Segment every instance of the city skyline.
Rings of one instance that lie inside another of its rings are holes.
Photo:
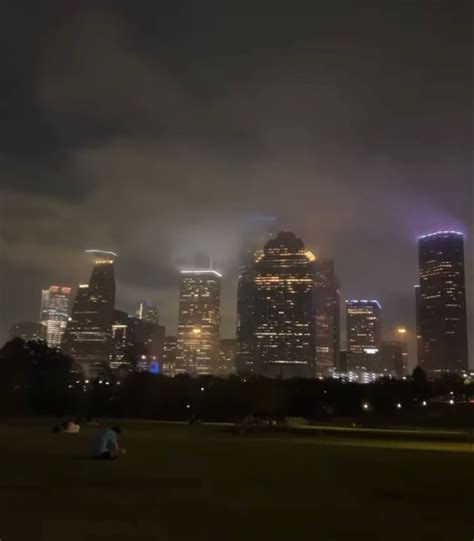
[[[364,301],[345,299],[340,293],[340,287],[338,277],[334,272],[334,260],[325,258],[317,258],[314,256],[316,263],[315,293],[318,298],[318,286],[325,285],[327,289],[329,279],[335,294],[330,294],[331,302],[337,302],[339,308],[332,317],[337,319],[331,322],[330,328],[335,333],[333,337],[334,349],[334,361],[331,365],[337,368],[338,364],[337,355],[339,351],[350,348],[347,330],[349,323],[346,312],[345,303],[375,303],[379,304],[379,300],[369,301]],[[380,335],[378,339],[379,345],[384,341],[389,342],[395,338],[400,330],[400,324],[404,334],[408,333],[408,338],[404,335],[404,341],[406,344],[410,343],[409,351],[404,353],[404,357],[408,357],[408,364],[404,361],[405,368],[412,369],[419,361],[419,352],[417,346],[417,334],[419,330],[417,326],[417,299],[414,299],[414,311],[415,323],[413,328],[407,328],[404,322],[399,322],[398,326],[387,328],[387,325],[381,325],[379,331]],[[141,319],[158,324],[160,308],[154,299],[146,299],[139,302],[135,301],[135,310],[128,311],[128,317]],[[87,254],[91,254],[95,257],[111,257],[114,259],[96,259],[92,270],[92,274],[98,271],[94,267],[98,264],[114,263],[114,277],[115,279],[117,253],[110,251],[88,249],[84,251]],[[422,235],[417,238],[418,243],[421,241],[442,235],[454,235],[464,239],[464,234],[458,231],[441,230]],[[59,290],[66,289],[71,297],[71,305],[73,305],[75,298],[79,295],[80,298],[81,289],[88,288],[87,284],[77,284],[76,287],[63,286]],[[165,329],[168,337],[177,334],[179,325],[179,316],[174,323]],[[204,263],[212,264],[212,258],[201,253],[189,260],[202,263],[204,257]],[[239,336],[238,325],[235,330],[228,335],[224,335],[223,339],[231,340]],[[259,231],[260,237],[259,242],[264,242],[265,238],[276,239],[278,234],[273,232],[269,238],[267,233],[262,237],[262,231]],[[183,273],[199,273],[199,270],[184,270],[176,269],[177,275],[183,277]],[[237,313],[237,322],[239,309],[238,300],[239,281],[237,280],[235,286],[237,293],[236,304],[234,308]],[[263,253],[263,249],[258,249],[258,243],[253,243],[252,249],[254,254]],[[219,280],[226,281],[222,274],[214,269],[208,271],[202,271],[214,273],[219,277]],[[316,350],[315,364],[318,359],[316,334],[321,331],[315,330],[314,343]],[[43,304],[45,295],[49,290],[42,290],[41,306]],[[35,320],[25,320],[19,324],[33,324]],[[11,337],[13,328],[17,323],[15,322],[9,326]],[[56,291],[59,286],[49,286],[51,290]],[[319,321],[317,324],[320,330],[324,325]],[[326,370],[318,371],[318,373],[325,375]],[[470,360],[470,347],[467,352]],[[71,290],[77,293],[71,296]],[[244,237],[244,241],[248,242],[249,239]],[[327,329],[323,332],[323,336],[327,333]],[[237,371],[239,361],[237,356]],[[247,254],[247,261],[249,261],[249,254]],[[323,303],[327,301],[323,296]],[[245,297],[247,305],[249,299]],[[342,335],[345,339],[340,341]],[[317,314],[315,314],[316,320],[318,320]],[[327,341],[327,335],[323,340]],[[420,286],[416,285],[413,287],[417,288]],[[377,363],[374,360],[374,367]],[[250,314],[246,314],[247,319]],[[121,312],[125,315],[127,312]]]
[[[447,9],[440,3],[402,3],[394,8],[390,3],[345,10],[329,4],[290,14],[281,7],[271,13],[239,12],[236,6],[216,7],[205,2],[186,12],[170,12],[165,18],[152,3],[136,11],[119,1],[111,7],[80,3],[73,8],[45,5],[25,11],[9,5],[4,36],[11,46],[3,49],[6,85],[2,89],[1,161],[2,275],[0,338],[6,340],[11,323],[38,318],[39,291],[54,283],[72,285],[88,280],[88,267],[81,250],[93,245],[119,252],[117,305],[132,314],[141,299],[156,299],[164,326],[172,330],[177,319],[177,270],[196,252],[210,253],[224,277],[222,293],[222,336],[234,336],[236,287],[241,235],[255,216],[277,218],[280,228],[294,231],[317,256],[336,260],[342,298],[378,298],[385,305],[384,328],[408,327],[412,359],[415,317],[412,285],[418,284],[416,237],[440,229],[463,231],[466,237],[466,272],[470,313],[472,317],[472,231],[471,36],[470,16],[461,2]],[[97,59],[103,69],[95,70],[91,58]]]

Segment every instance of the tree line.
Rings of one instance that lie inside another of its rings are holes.
[[[428,380],[422,369],[417,368],[407,380],[384,379],[364,385],[331,379],[269,379],[261,377],[237,377],[221,378],[206,376],[195,378],[183,375],[172,378],[157,374],[135,371],[118,376],[111,373],[101,379],[86,381],[75,368],[73,360],[57,350],[49,348],[44,342],[25,342],[20,339],[13,339],[0,348],[0,405],[3,416],[23,415],[76,416],[83,418],[116,417],[171,420],[236,421],[250,415],[278,420],[290,417],[299,417],[315,421],[324,421],[342,417],[355,417],[372,412],[382,418],[389,418],[402,413],[398,410],[412,411],[420,408],[421,403],[441,394],[474,392],[474,384],[468,385],[462,379],[452,376],[433,381]]]

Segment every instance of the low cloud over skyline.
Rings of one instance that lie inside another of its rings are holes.
[[[385,335],[399,322],[414,330],[414,285],[417,281],[417,236],[440,228],[466,232],[467,283],[472,286],[472,87],[470,2],[424,2],[396,4],[364,2],[330,6],[302,5],[291,10],[278,2],[270,10],[267,4],[200,2],[165,14],[152,3],[135,8],[123,0],[112,3],[46,1],[35,7],[18,4],[8,7],[0,25],[8,45],[0,51],[5,82],[0,91],[0,184],[2,252],[3,261],[0,338],[5,339],[12,322],[38,318],[40,289],[56,282],[74,286],[91,272],[83,252],[87,247],[117,250],[117,306],[132,311],[142,298],[156,299],[169,334],[175,333],[178,301],[177,267],[197,252],[208,252],[223,274],[223,337],[235,333],[235,300],[240,236],[250,215],[275,215],[282,229],[291,229],[318,255],[335,258],[344,298],[378,298],[383,303]]]

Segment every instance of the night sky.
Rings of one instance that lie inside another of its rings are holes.
[[[417,236],[438,229],[455,229],[467,233],[466,253],[472,255],[472,15],[470,1],[277,2],[194,1],[170,3],[165,10],[160,2],[44,0],[40,2],[11,2],[1,10],[0,161],[2,258],[0,339],[2,343],[12,322],[39,318],[40,288],[55,284],[73,285],[87,280],[91,269],[83,252],[87,248],[117,250],[117,307],[131,311],[142,298],[156,299],[169,334],[175,333],[178,295],[176,269],[197,252],[208,252],[224,275],[222,336],[234,336],[239,237],[250,221],[261,215],[276,216],[282,229],[292,229],[317,255],[335,258],[344,298],[378,298],[383,306],[384,335],[389,337],[395,324],[405,324],[414,332],[414,285],[417,281]],[[469,265],[467,282],[473,281]]]

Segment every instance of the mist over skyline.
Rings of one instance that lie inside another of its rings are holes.
[[[77,2],[73,6],[47,0],[39,6],[8,6],[0,24],[7,44],[0,53],[5,81],[0,90],[0,184],[2,252],[2,312],[0,338],[5,341],[11,323],[38,319],[41,289],[53,284],[76,286],[89,278],[91,267],[84,249],[97,248],[116,251],[117,307],[133,312],[142,299],[155,299],[169,334],[176,333],[178,299],[178,269],[197,252],[208,253],[223,274],[222,337],[235,335],[235,304],[240,237],[254,216],[275,215],[280,228],[294,231],[317,256],[335,258],[343,298],[376,298],[382,303],[384,336],[400,323],[414,333],[415,303],[413,287],[417,282],[417,236],[443,228],[464,232],[469,310],[472,315],[472,125],[471,7],[469,2],[386,5],[370,2],[317,6],[301,5],[298,15],[290,15],[282,3],[275,3],[270,15],[263,5],[203,2],[185,9],[169,7],[165,15],[158,7],[144,4],[138,13],[127,1],[99,6],[92,2]]]

